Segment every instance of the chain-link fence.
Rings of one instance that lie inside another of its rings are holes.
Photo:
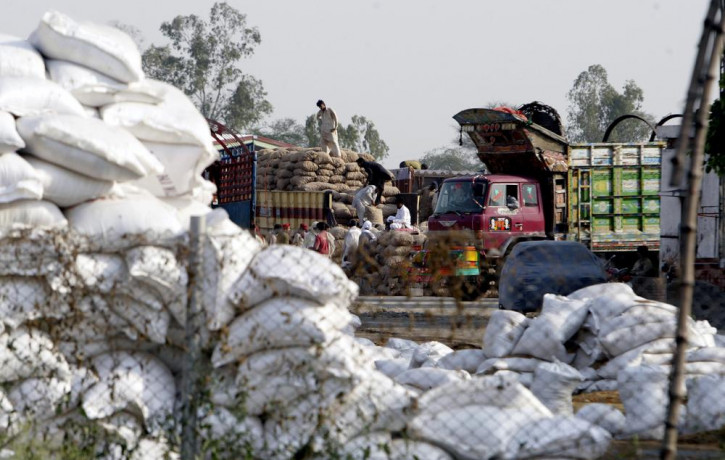
[[[526,294],[540,303],[530,313],[500,308],[496,288],[507,285],[505,264],[477,282],[454,275],[467,261],[465,242],[459,236],[427,241],[423,235],[405,231],[374,231],[353,250],[346,245],[332,260],[309,249],[287,245],[266,246],[227,221],[206,223],[199,219],[184,239],[112,239],[116,244],[101,245],[63,230],[8,232],[0,244],[0,305],[2,309],[0,421],[3,455],[16,458],[370,458],[395,459],[502,458],[636,458],[656,455],[663,437],[678,309],[669,303],[637,296],[638,287],[610,281],[563,293],[555,281]],[[689,338],[685,369],[687,397],[679,424],[681,453],[697,450],[698,459],[722,455],[722,431],[725,424],[725,347],[719,334],[722,299],[696,290],[706,316],[687,319]],[[530,284],[522,271],[514,275],[520,290]],[[561,260],[538,260],[555,268]]]

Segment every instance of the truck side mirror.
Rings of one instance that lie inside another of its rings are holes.
[[[472,185],[473,195],[477,197],[479,197],[483,196],[484,192],[484,184],[480,183],[473,183]]]

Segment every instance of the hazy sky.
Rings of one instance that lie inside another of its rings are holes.
[[[248,23],[259,28],[263,39],[254,56],[243,64],[244,70],[262,80],[275,110],[272,118],[291,117],[302,121],[316,110],[315,101],[322,97],[346,124],[354,113],[373,120],[391,151],[384,164],[395,167],[403,159],[419,157],[428,150],[448,144],[457,136],[451,116],[461,110],[500,101],[516,105],[537,100],[553,106],[565,118],[567,107],[566,94],[578,74],[593,64],[601,64],[608,70],[610,83],[619,90],[631,78],[644,90],[644,110],[658,117],[681,112],[708,1],[704,0],[498,0],[315,0],[228,0],[231,5],[248,15]],[[46,9],[55,9],[79,19],[106,23],[115,19],[139,28],[148,43],[163,43],[159,25],[177,15],[198,14],[207,17],[213,2],[204,0],[2,0],[3,12],[0,16],[0,33],[28,36]]]

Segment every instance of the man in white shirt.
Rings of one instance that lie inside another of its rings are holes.
[[[376,185],[369,185],[360,189],[355,195],[353,199],[352,206],[356,209],[357,213],[358,221],[363,222],[364,221],[366,209],[367,207],[372,205],[375,200],[376,190]]]
[[[394,230],[411,228],[411,217],[410,212],[407,207],[403,204],[403,200],[399,197],[396,201],[397,208],[398,210],[395,216],[389,216],[387,220],[390,225],[390,229]]]
[[[344,239],[343,246],[342,266],[346,267],[354,264],[356,260],[356,255],[358,248],[360,236],[362,231],[358,226],[358,222],[353,219],[350,222],[350,227]]]
[[[336,114],[331,108],[327,108],[323,100],[318,100],[316,104],[320,110],[319,110],[316,116],[319,124],[320,132],[320,146],[325,153],[329,153],[333,157],[341,157],[337,134],[338,120]]]

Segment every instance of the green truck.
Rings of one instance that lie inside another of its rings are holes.
[[[477,148],[478,156],[491,173],[449,179],[443,182],[434,214],[427,220],[430,241],[441,241],[435,234],[468,235],[450,251],[454,263],[437,270],[428,270],[425,276],[435,276],[435,272],[463,277],[470,291],[479,292],[496,279],[503,261],[517,242],[546,239],[579,241],[607,260],[616,253],[620,266],[634,261],[637,246],[646,245],[655,261],[660,243],[660,165],[664,143],[653,142],[631,144],[613,143],[569,144],[561,131],[558,119],[537,114],[491,109],[468,109],[454,116],[462,131],[470,136]]]

